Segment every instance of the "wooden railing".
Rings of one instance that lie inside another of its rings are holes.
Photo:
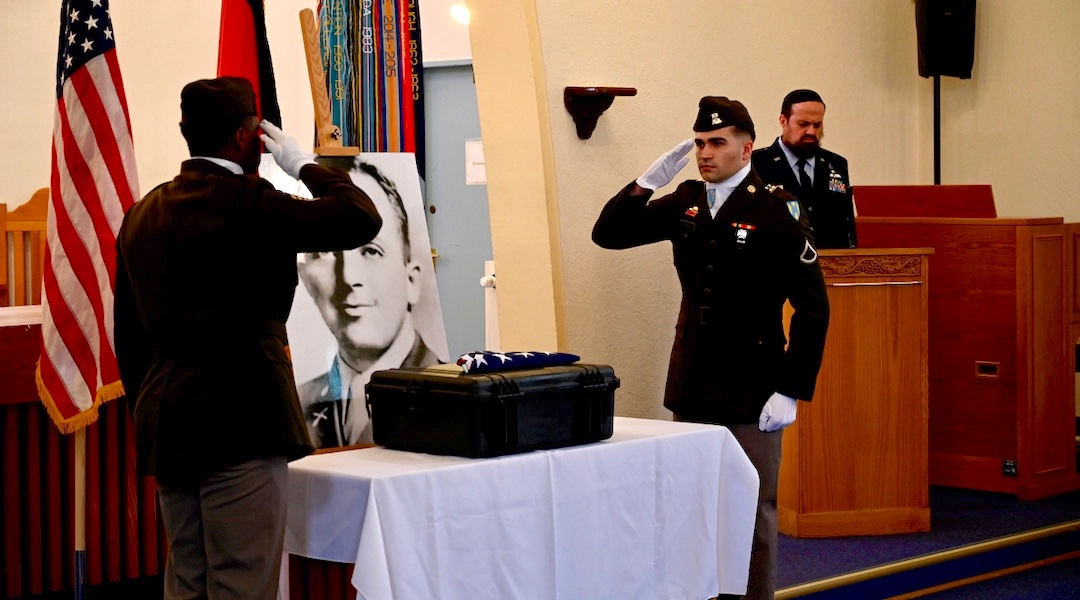
[[[0,306],[15,306],[41,304],[41,288],[49,189],[43,187],[33,194],[30,200],[9,213],[6,204],[0,204],[0,230],[4,239],[4,260],[0,262]]]

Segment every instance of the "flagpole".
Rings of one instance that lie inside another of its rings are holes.
[[[75,454],[74,463],[74,558],[75,580],[74,594],[76,600],[83,600],[86,596],[86,538],[85,515],[86,459],[86,427],[77,430],[74,435]]]

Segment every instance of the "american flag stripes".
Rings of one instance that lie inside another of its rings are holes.
[[[43,275],[43,342],[37,375],[39,395],[58,428],[67,434],[96,421],[98,404],[123,395],[114,353],[112,325],[116,236],[125,214],[139,196],[129,115],[115,50],[115,39],[107,0],[66,0],[62,2],[57,69],[57,101],[53,132],[50,196]]]

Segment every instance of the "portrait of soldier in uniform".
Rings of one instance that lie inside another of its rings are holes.
[[[349,251],[305,253],[297,256],[299,281],[293,315],[288,324],[300,402],[314,447],[328,448],[372,442],[371,425],[366,405],[364,389],[373,372],[386,369],[433,365],[449,359],[415,160],[410,154],[363,154],[351,162],[350,177],[372,200],[383,220],[383,227],[371,243]]]

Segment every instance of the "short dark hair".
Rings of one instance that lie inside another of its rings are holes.
[[[749,137],[752,141],[756,141],[756,135],[753,129],[748,130],[742,127],[736,126],[731,126],[733,133],[737,135],[745,135]]]
[[[825,104],[820,95],[815,91],[807,89],[797,89],[787,94],[782,102],[781,114],[786,117],[790,117],[792,110],[792,106],[799,103],[812,101]]]
[[[245,126],[249,120],[253,121],[251,127],[258,127],[258,118],[254,116],[234,116],[232,117],[224,117],[217,123],[180,123],[180,128],[189,150],[190,156],[218,156],[220,152],[226,145],[229,139],[237,129]]]
[[[403,255],[406,265],[411,259],[411,249],[409,232],[408,217],[404,205],[403,200],[394,183],[374,165],[357,158],[354,164],[355,168],[369,176],[376,181],[387,196],[398,218],[400,236],[403,248]]]

